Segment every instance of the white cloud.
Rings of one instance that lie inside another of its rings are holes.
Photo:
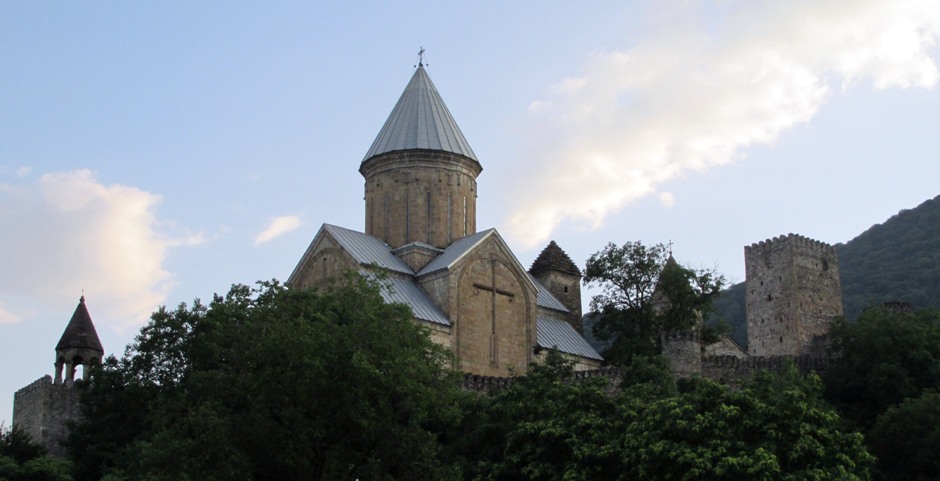
[[[24,177],[28,175],[32,170],[32,168],[27,166],[21,166],[16,170],[16,174],[21,177]]]
[[[6,309],[2,302],[0,304],[0,324],[9,324],[19,322],[23,317]]]
[[[83,290],[96,306],[95,319],[103,318],[117,327],[134,325],[146,320],[154,309],[163,302],[173,283],[172,275],[163,266],[168,248],[182,241],[166,237],[157,230],[158,222],[155,213],[161,197],[130,186],[100,184],[89,170],[43,174],[35,184],[13,187],[0,191],[0,228],[8,234],[0,254],[0,300],[8,310],[7,315],[32,303],[55,303],[65,299],[77,299]]]
[[[666,12],[654,12],[657,26],[634,48],[591,55],[577,78],[566,78],[530,104],[528,149],[519,168],[529,180],[523,188],[506,189],[520,208],[509,216],[509,235],[530,247],[549,238],[551,231],[566,218],[593,228],[599,227],[610,212],[644,196],[656,193],[659,185],[688,171],[698,172],[742,158],[747,146],[773,142],[783,131],[813,118],[830,93],[864,82],[878,88],[934,87],[940,75],[931,51],[940,35],[940,10],[935,1],[783,0],[774,2],[726,2],[706,13],[694,2]]]
[[[302,223],[299,217],[290,215],[275,217],[270,219],[267,227],[255,237],[255,245],[259,245],[292,231],[300,226]]]

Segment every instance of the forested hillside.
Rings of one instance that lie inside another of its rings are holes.
[[[849,319],[855,319],[864,307],[889,301],[909,302],[914,308],[933,307],[940,308],[940,195],[912,209],[903,210],[883,223],[875,225],[847,243],[836,245],[839,261],[845,315]],[[746,344],[745,294],[744,282],[727,288],[715,303],[715,315],[732,325],[734,339],[742,345]]]

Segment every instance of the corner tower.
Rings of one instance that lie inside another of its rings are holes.
[[[823,350],[832,319],[843,314],[843,309],[838,264],[835,249],[830,245],[801,236],[788,234],[745,247],[746,281],[746,309],[748,340],[748,353],[754,356],[774,356],[819,355]]]
[[[105,354],[82,296],[74,313],[56,347],[55,379],[47,375],[20,389],[14,394],[13,427],[26,433],[32,441],[43,446],[52,455],[63,456],[67,454],[62,442],[69,436],[69,424],[81,419],[80,401],[83,383],[74,381],[88,380],[91,366],[100,362]],[[75,380],[76,367],[83,366],[83,376]]]
[[[365,233],[383,240],[393,249],[412,243],[423,243],[439,249],[447,248],[454,240],[476,233],[476,179],[483,169],[430,79],[423,64],[419,64],[410,81],[363,160],[359,170],[365,179]]]

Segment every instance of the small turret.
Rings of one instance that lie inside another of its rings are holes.
[[[528,272],[534,277],[568,308],[569,314],[566,319],[579,333],[583,334],[582,312],[580,288],[581,272],[568,255],[559,247],[555,241],[551,241],[543,250],[533,263]]]
[[[85,299],[83,295],[56,347],[55,377],[54,384],[74,382],[75,371],[80,364],[83,368],[83,380],[87,380],[90,372],[89,367],[100,362],[104,354],[103,348],[85,303]]]

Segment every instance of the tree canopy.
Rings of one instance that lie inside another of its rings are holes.
[[[692,328],[701,317],[710,311],[713,298],[720,292],[725,279],[713,270],[701,269],[697,270],[681,266],[676,262],[663,244],[647,246],[639,242],[628,242],[621,246],[611,243],[591,256],[587,261],[584,278],[586,285],[600,288],[602,292],[591,299],[591,309],[602,314],[594,329],[594,334],[600,339],[612,342],[604,354],[606,360],[616,364],[626,364],[633,355],[654,355],[659,353],[659,334],[664,331],[687,329]]]
[[[34,442],[24,433],[17,429],[8,429],[0,424],[0,481],[69,481],[73,480],[71,464],[66,460],[48,455],[42,447]]]
[[[574,381],[569,366],[560,360],[550,358],[503,391],[491,397],[475,397],[464,407],[465,417],[454,446],[464,467],[464,480],[653,480],[804,480],[867,480],[872,460],[859,433],[844,429],[842,418],[822,400],[819,377],[801,378],[794,367],[780,375],[763,374],[739,391],[701,378],[679,382],[678,389],[653,367],[658,363],[633,363],[614,384],[602,377]]]
[[[845,416],[865,430],[889,407],[909,398],[918,397],[924,390],[940,388],[940,311],[930,310],[903,312],[882,307],[873,307],[864,311],[855,322],[839,321],[830,330],[832,362],[826,376],[827,397]]]
[[[207,305],[198,302],[156,312],[121,359],[106,359],[83,400],[86,421],[74,429],[69,441],[80,479],[199,479],[203,480],[372,479],[450,479],[456,474],[439,459],[438,432],[456,417],[457,379],[447,350],[431,341],[425,329],[414,323],[408,307],[382,302],[379,287],[351,274],[342,283],[324,291],[289,290],[273,281],[251,288],[239,284]]]

